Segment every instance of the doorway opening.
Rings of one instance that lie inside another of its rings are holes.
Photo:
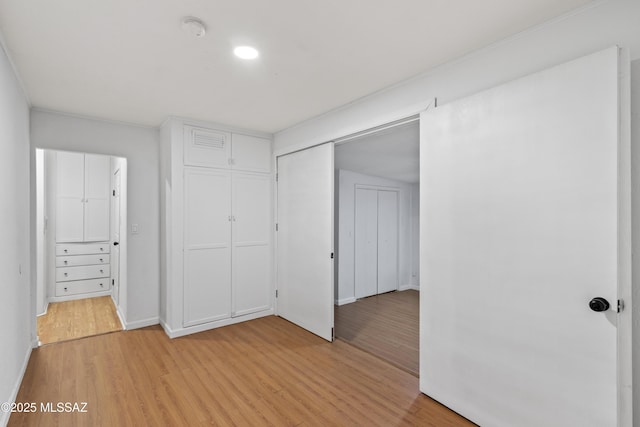
[[[127,162],[125,158],[98,154],[36,149],[35,157],[36,161],[36,307],[38,344],[42,345],[123,330],[122,311],[126,305],[126,196]]]
[[[418,377],[419,364],[419,120],[413,118],[335,142],[335,239],[336,245],[335,286],[335,333],[336,337],[379,357]]]

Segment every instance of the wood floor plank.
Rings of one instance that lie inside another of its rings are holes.
[[[419,372],[419,292],[412,290],[393,292],[373,296],[359,300],[353,303],[335,307],[335,329],[336,337],[388,361],[398,367],[418,376]]]
[[[117,314],[114,303],[110,296],[96,297],[48,304],[47,313],[37,318],[37,332],[42,345],[122,330],[122,326]]]
[[[342,341],[330,343],[278,317],[272,316],[171,340],[158,326],[97,336],[40,347],[33,351],[17,400],[21,402],[88,402],[87,413],[13,413],[9,421],[10,426],[60,425],[121,426],[205,426],[358,426],[469,426],[473,424],[419,392],[416,377]]]

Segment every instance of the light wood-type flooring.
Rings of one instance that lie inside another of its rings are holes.
[[[122,325],[118,317],[113,301],[110,296],[82,299],[48,304],[47,314],[37,317],[37,330],[40,341],[43,345],[52,343],[80,338],[122,330]]]
[[[336,337],[388,361],[398,367],[418,376],[419,370],[419,292],[414,290],[399,291],[368,297],[347,305],[335,306],[335,331]]]
[[[330,343],[278,317],[271,316],[170,340],[159,326],[108,334],[41,347],[33,352],[16,402],[87,402],[86,413],[13,413],[9,422],[9,426],[196,426],[211,425],[230,426],[428,426],[439,427],[468,426],[473,424],[418,391],[418,378],[340,340]]]

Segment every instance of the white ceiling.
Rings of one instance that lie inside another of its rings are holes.
[[[102,118],[156,126],[170,114],[270,132],[275,132],[369,94],[590,2],[586,0],[285,0],[0,0],[0,30],[34,106]],[[180,29],[181,19],[188,14],[202,19],[209,27],[205,38],[193,39]],[[254,44],[262,55],[256,62],[244,62],[232,56],[232,47],[237,44]]]
[[[355,139],[335,146],[335,168],[349,170],[365,174],[411,183],[419,183],[419,124],[417,121]]]

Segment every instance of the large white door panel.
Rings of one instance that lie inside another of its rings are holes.
[[[272,228],[270,212],[271,200],[271,175],[243,173],[234,172],[232,185],[233,221],[233,239],[235,244],[269,244],[271,238]]]
[[[279,315],[329,341],[333,340],[334,289],[333,276],[333,219],[334,185],[333,144],[329,143],[278,157],[278,181],[277,208],[279,230],[277,234],[277,285],[278,289],[277,310]]]
[[[619,260],[618,241],[618,51],[614,48],[553,68],[423,113],[421,117],[421,286],[421,342],[420,387],[423,392],[482,426],[617,426],[617,347],[616,312]],[[592,311],[588,304],[593,297],[605,297],[612,306],[605,314]]]
[[[62,152],[56,152],[56,219],[55,226],[57,242],[82,242],[84,238],[84,231],[83,227],[84,221],[84,155],[80,153]]]
[[[375,189],[361,188],[356,188],[355,193],[355,239],[354,266],[355,298],[362,298],[377,294],[378,236],[378,191]]]
[[[230,172],[199,168],[185,168],[185,240],[187,248],[216,247],[230,247],[231,231],[231,177]]]

